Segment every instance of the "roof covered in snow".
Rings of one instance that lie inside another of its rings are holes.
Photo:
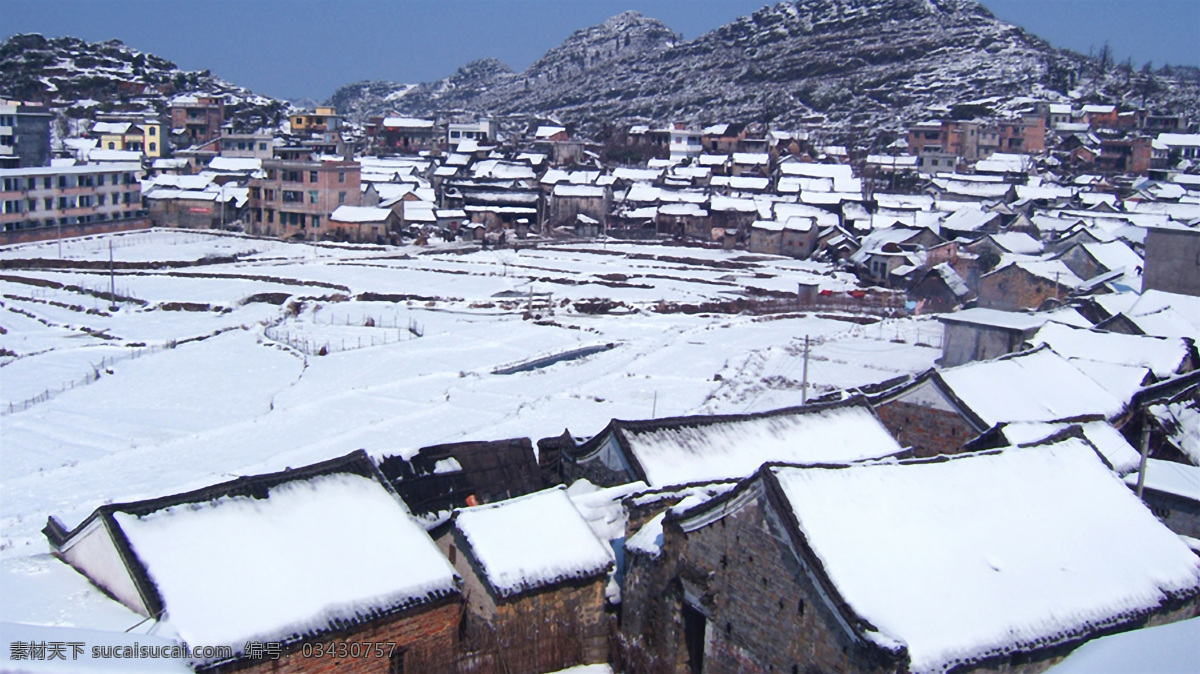
[[[350,223],[376,223],[386,221],[393,213],[392,209],[385,208],[367,207],[342,205],[337,207],[330,216],[331,221]]]
[[[1034,345],[1046,343],[1059,354],[1072,359],[1081,359],[1149,368],[1157,378],[1170,377],[1188,363],[1192,346],[1182,338],[1166,338],[1109,332],[1076,328],[1056,323],[1048,323],[1030,339]]]
[[[1176,535],[1161,524],[1109,470],[1085,442],[1072,438],[1051,445],[956,456],[950,459],[831,467],[774,467],[770,469],[801,537],[834,592],[862,622],[855,622],[865,638],[891,652],[906,648],[910,672],[940,672],[991,656],[1030,651],[1136,621],[1139,615],[1155,611],[1168,599],[1200,592],[1200,561]]]
[[[454,514],[454,527],[466,542],[484,580],[498,597],[505,598],[569,580],[590,578],[607,573],[614,561],[612,551],[596,537],[588,523],[568,497],[565,488],[558,487],[507,500],[459,510]]]
[[[937,376],[950,392],[988,427],[1007,421],[1051,421],[1098,414],[1110,419],[1119,415],[1125,408],[1124,402],[1048,347],[1006,356],[992,361],[975,362],[939,371]]]
[[[676,485],[748,476],[768,461],[804,462],[848,462],[894,455],[903,450],[863,399],[857,398],[846,402],[784,409],[760,414],[682,417],[643,421],[613,420],[605,431],[580,447],[577,456],[581,462],[613,441],[619,445],[637,477],[652,486]]]
[[[55,531],[54,519],[46,531],[55,547],[70,547],[73,536],[87,533],[87,525],[98,517],[110,517],[109,525],[124,534],[135,567],[130,572],[146,586],[140,591],[158,600],[172,628],[189,644],[230,645],[238,653],[247,640],[290,641],[402,610],[457,592],[457,578],[451,566],[389,487],[362,450],[343,457],[300,469],[244,478],[189,493],[142,502],[104,506],[73,532]],[[81,570],[91,578],[96,560],[84,559]],[[337,532],[336,545],[323,533]]]

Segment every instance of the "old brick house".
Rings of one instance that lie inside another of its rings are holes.
[[[455,663],[461,609],[460,579],[426,532],[412,518],[367,454],[360,450],[342,457],[296,469],[241,478],[189,492],[144,501],[103,505],[71,531],[51,517],[44,531],[55,554],[132,611],[167,624],[186,643],[226,647],[231,656],[193,662],[201,671],[276,671],[443,672]],[[276,658],[258,659],[253,643],[277,643]],[[361,653],[363,642],[386,644],[384,652]],[[357,654],[336,655],[342,642],[359,645]]]
[[[1049,300],[1059,304],[1087,284],[1060,260],[1036,260],[1032,261],[1013,261],[979,278],[977,293],[979,307],[1010,311],[1044,308]]]
[[[562,486],[491,504],[460,509],[453,515],[449,532],[438,539],[438,544],[464,579],[464,594],[469,614],[464,647],[482,671],[518,671],[533,674],[558,670],[575,665],[607,662],[609,625],[605,591],[614,562],[613,550],[595,535]]]
[[[1095,416],[1107,419],[1120,426],[1128,417],[1128,402],[1118,398],[1070,362],[1046,346],[989,360],[941,370],[930,370],[910,381],[872,396],[876,412],[883,423],[902,445],[911,447],[917,457],[928,457],[961,452],[964,444],[997,424],[1004,422],[1045,422]]]
[[[848,672],[1043,671],[1073,647],[1094,636],[1194,616],[1200,594],[1200,567],[1191,551],[1120,484],[1084,440],[1068,438],[1045,445],[973,454],[936,461],[920,460],[840,466],[767,465],[734,489],[691,507],[679,507],[647,525],[646,541],[631,540],[621,623],[622,661],[630,671]],[[1063,568],[1071,568],[1071,582],[1062,582]],[[1109,535],[1078,536],[1080,529]]]

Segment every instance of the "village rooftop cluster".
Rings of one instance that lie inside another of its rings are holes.
[[[810,261],[857,276],[859,286],[837,294],[812,283],[759,298],[762,313],[942,314],[942,356],[933,369],[815,396],[799,406],[754,413],[622,420],[542,438],[482,438],[380,457],[358,450],[313,463],[137,501],[100,504],[79,523],[50,517],[43,531],[52,552],[129,610],[160,623],[171,640],[228,648],[232,655],[187,662],[200,671],[498,671],[551,672],[583,664],[620,671],[853,671],[857,672],[1074,671],[1070,653],[1082,645],[1155,658],[1200,633],[1200,193],[1199,136],[1185,119],[1106,107],[1032,103],[1024,115],[1003,120],[949,111],[878,152],[815,143],[808,133],[739,123],[631,127],[600,143],[573,137],[568,127],[546,119],[518,127],[495,120],[383,117],[352,125],[330,108],[293,113],[285,129],[237,133],[224,123],[222,98],[199,93],[171,100],[169,115],[96,119],[83,137],[58,139],[73,155],[2,170],[6,244],[154,228],[231,232],[263,239],[361,244],[362,250],[524,248],[578,241],[634,241],[676,252],[705,249]],[[312,659],[314,644],[396,644],[386,657]],[[9,130],[50,124],[32,105],[0,110]],[[264,641],[280,659],[261,659]]]

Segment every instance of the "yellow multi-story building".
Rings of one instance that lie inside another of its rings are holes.
[[[303,112],[291,115],[289,119],[291,126],[291,133],[295,135],[328,134],[338,131],[340,124],[340,116],[333,107],[324,107],[318,106],[314,112]]]
[[[165,156],[162,121],[155,119],[143,119],[138,121],[118,120],[98,121],[92,127],[91,136],[99,141],[99,149],[137,151],[150,158],[157,158]]]

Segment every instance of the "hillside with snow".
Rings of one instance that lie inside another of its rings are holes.
[[[785,128],[822,126],[842,139],[901,131],[905,126],[958,105],[1025,104],[1030,98],[1143,106],[1195,116],[1200,112],[1200,81],[1193,69],[1153,72],[1139,71],[1054,47],[1038,37],[998,19],[975,0],[800,0],[766,7],[694,39],[684,40],[659,21],[630,11],[575,33],[519,74],[494,59],[474,62],[444,80],[419,85],[371,82],[346,86],[331,97],[330,103],[353,115],[386,114],[432,115],[452,110],[521,117],[551,116],[596,132],[608,123],[681,122],[704,125],[722,122],[772,122]]]

